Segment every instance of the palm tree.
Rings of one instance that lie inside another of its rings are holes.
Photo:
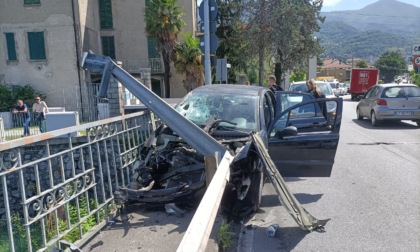
[[[195,38],[191,33],[186,33],[184,36],[184,41],[177,46],[176,50],[176,54],[175,67],[178,73],[185,75],[184,86],[188,92],[202,85],[204,82],[203,66],[201,63],[201,57],[202,53],[199,46],[199,39]]]
[[[177,35],[181,32],[181,28],[185,23],[182,18],[184,14],[180,6],[177,6],[178,0],[147,0],[146,3],[145,14],[146,32],[149,36],[157,39],[156,48],[161,54],[164,65],[164,97],[169,98],[170,96],[170,63],[174,57],[174,50],[177,44]]]

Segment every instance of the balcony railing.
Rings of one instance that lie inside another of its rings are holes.
[[[160,74],[164,72],[163,70],[163,66],[162,62],[160,58],[149,58],[151,59],[143,60],[123,60],[122,63],[122,68],[128,72],[132,74],[136,74],[140,73],[140,69],[143,68],[150,68],[151,70],[151,74]]]

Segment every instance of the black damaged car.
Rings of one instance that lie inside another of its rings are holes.
[[[226,188],[225,199],[221,205],[233,216],[241,218],[259,209],[264,181],[264,164],[252,136],[256,134],[262,139],[271,159],[283,177],[330,177],[338,144],[342,109],[342,98],[315,100],[310,94],[293,92],[279,92],[275,94],[266,87],[219,84],[199,87],[187,94],[175,108],[177,112],[195,124],[225,147],[235,157],[231,164],[229,184]],[[198,191],[206,188],[206,181],[204,156],[199,153],[166,124],[162,124],[141,148],[139,159],[135,165],[135,174],[130,185],[115,191],[116,203],[138,202],[145,203],[159,203],[182,202],[191,200]],[[323,110],[324,102],[334,103],[334,110],[326,116]]]

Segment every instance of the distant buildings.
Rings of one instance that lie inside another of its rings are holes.
[[[323,65],[319,67],[318,66],[318,72],[317,76],[332,76],[340,82],[345,82],[350,80],[350,74],[352,66],[336,59],[324,59],[323,61]]]
[[[353,68],[357,68],[357,63],[364,59],[357,58],[353,58],[351,59],[347,59],[345,63],[337,59],[324,59],[323,61],[323,65],[318,67],[317,76],[317,77],[328,76],[339,80],[339,82],[348,82],[350,81],[350,77],[351,69]],[[372,67],[374,66],[370,66],[368,67]]]

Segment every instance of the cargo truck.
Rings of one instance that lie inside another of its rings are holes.
[[[360,95],[364,95],[369,88],[377,84],[379,79],[379,70],[374,68],[355,68],[351,70],[350,89],[351,99],[354,100]]]

